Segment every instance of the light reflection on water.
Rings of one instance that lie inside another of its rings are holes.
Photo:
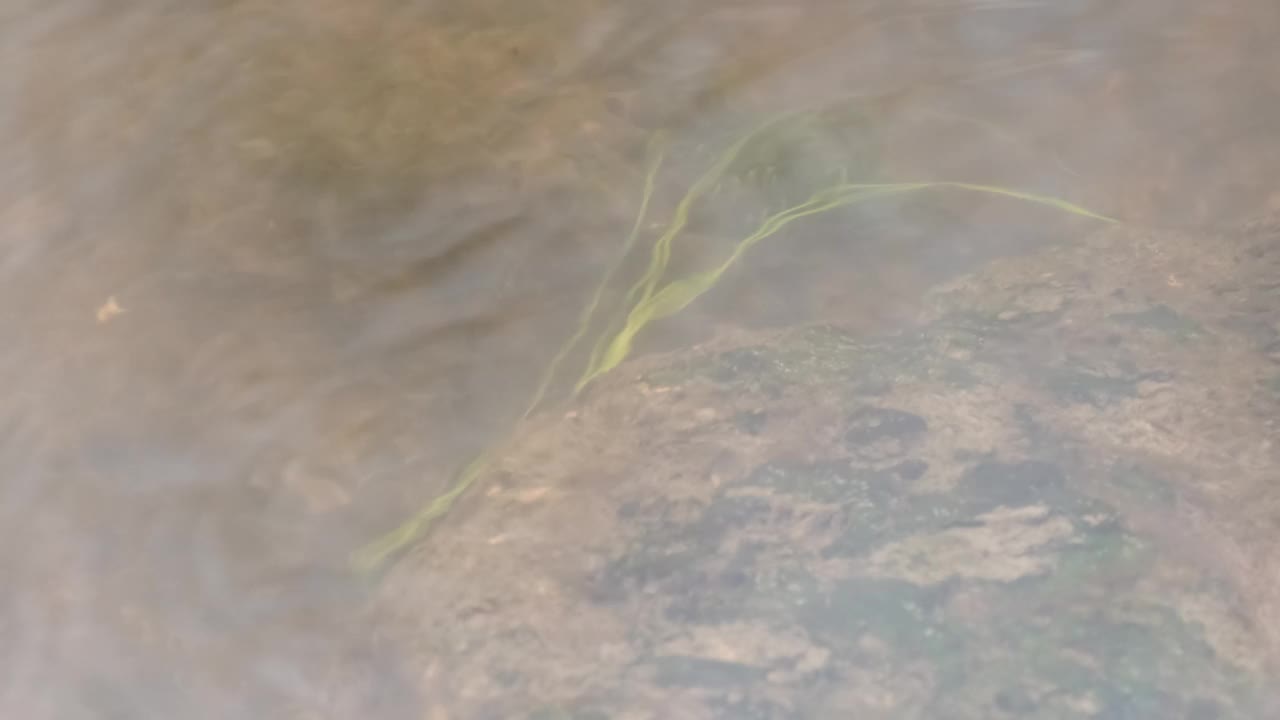
[[[0,358],[6,394],[0,417],[0,561],[7,590],[0,598],[0,708],[13,717],[419,717],[418,669],[406,667],[364,610],[367,588],[346,574],[346,554],[446,488],[453,469],[495,440],[516,415],[630,226],[643,182],[644,144],[661,128],[678,142],[654,201],[668,210],[717,151],[765,115],[838,97],[857,96],[869,147],[866,167],[890,177],[1004,183],[1061,196],[1130,220],[1163,226],[1226,221],[1276,205],[1274,41],[1280,20],[1273,3],[833,3],[540,3],[482,2],[448,9],[429,2],[159,2],[126,11],[89,2],[13,3],[3,14],[0,91],[0,324],[7,339]],[[1031,248],[1062,234],[1038,212],[988,200],[938,198],[937,203],[893,203],[850,217],[817,219],[760,248],[710,296],[642,338],[641,351],[682,347],[721,330],[828,320],[864,332],[893,328],[931,282],[985,258]],[[727,253],[747,206],[691,226],[688,267]],[[741,196],[767,205],[772,189],[742,179]]]

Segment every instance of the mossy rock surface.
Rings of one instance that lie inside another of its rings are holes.
[[[1229,232],[1186,234],[1117,228],[1027,257],[1003,260],[932,291],[915,327],[868,339],[825,325],[719,342],[622,366],[566,411],[533,420],[518,433],[474,494],[389,576],[380,605],[423,664],[424,698],[467,717],[612,718],[1172,718],[1194,720],[1276,717],[1271,677],[1278,637],[1275,507],[1268,486],[1277,464],[1275,362],[1269,351],[1280,325],[1280,229],[1259,221]]]

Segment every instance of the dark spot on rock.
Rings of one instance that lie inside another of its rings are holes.
[[[730,382],[744,375],[753,376],[759,376],[771,367],[771,363],[762,351],[754,348],[741,348],[722,353],[717,359],[715,366],[711,373],[713,379],[720,382]]]
[[[840,503],[870,501],[878,505],[884,504],[900,492],[899,485],[907,474],[923,471],[919,468],[923,463],[907,461],[889,470],[870,470],[852,467],[848,462],[828,461],[805,463],[779,461],[764,464],[756,468],[743,482],[745,486],[767,488],[776,492],[823,502],[835,502]]]
[[[1013,463],[984,462],[969,470],[962,479],[962,485],[978,511],[1002,505],[1016,506],[1058,499],[1066,488],[1066,478],[1061,469],[1050,463],[1035,461],[1025,461]]]
[[[994,698],[995,706],[1003,712],[1016,717],[1024,717],[1036,710],[1037,704],[1022,688],[1000,690]]]
[[[623,503],[616,509],[616,515],[619,520],[624,520],[647,526],[652,525],[661,526],[670,537],[672,530],[686,525],[692,520],[700,517],[704,509],[699,502],[688,500],[673,500],[666,498],[657,498],[649,500],[630,500]]]
[[[668,621],[682,625],[714,624],[731,621],[740,617],[745,600],[754,588],[750,578],[742,575],[743,585],[730,585],[724,582],[703,581],[692,583],[686,588],[666,588],[669,604],[662,613]]]
[[[1060,441],[1054,434],[1051,429],[1044,424],[1040,418],[1040,409],[1025,403],[1015,404],[1014,413],[1014,420],[1022,435],[1032,448],[1047,450],[1051,452],[1059,447]]]
[[[768,416],[766,412],[762,410],[742,412],[736,414],[733,419],[734,425],[741,431],[751,435],[758,435],[764,428],[767,422]]]
[[[993,457],[993,453],[986,451],[977,451],[965,448],[959,448],[952,453],[952,458],[958,462],[964,463],[988,460]]]
[[[856,383],[853,387],[852,392],[853,396],[870,398],[879,397],[886,395],[892,390],[894,386],[893,382],[887,379],[874,377]]]
[[[750,665],[703,658],[683,656],[666,656],[654,658],[655,672],[655,681],[661,686],[676,687],[723,688],[751,684],[763,676],[764,670]]]
[[[492,672],[491,676],[498,684],[507,689],[512,689],[516,687],[520,684],[522,679],[520,674],[514,670],[506,669],[499,669]]]
[[[1046,381],[1047,388],[1063,401],[1076,404],[1087,404],[1102,408],[1116,398],[1131,397],[1136,396],[1136,381],[1131,378],[1110,376],[1076,368],[1065,368],[1051,372]]]
[[[1198,698],[1191,703],[1186,716],[1186,720],[1217,720],[1222,717],[1222,713],[1219,703],[1211,699]]]
[[[1266,384],[1266,386],[1273,394],[1280,394],[1280,375],[1276,375],[1269,380]]]
[[[780,704],[766,700],[750,698],[736,698],[729,696],[728,698],[714,702],[715,711],[714,718],[725,720],[786,720],[803,717],[794,710]]]
[[[944,368],[941,374],[940,379],[947,384],[953,387],[960,388],[971,388],[981,384],[980,378],[970,369],[962,365],[949,365]]]
[[[845,446],[859,458],[871,460],[884,459],[903,454],[927,432],[928,426],[924,418],[915,414],[895,409],[872,407],[865,407],[856,411],[850,416],[844,439]]]
[[[846,441],[855,444],[873,442],[884,437],[907,437],[920,434],[927,430],[927,422],[920,416],[900,410],[871,407],[859,409],[849,417],[849,427],[846,433]]]
[[[1150,506],[1168,508],[1176,502],[1178,497],[1177,488],[1159,470],[1136,462],[1119,464],[1109,473],[1109,483],[1114,487],[1128,494],[1133,498]]]
[[[1186,318],[1167,305],[1157,304],[1147,309],[1136,312],[1117,313],[1110,315],[1108,319],[1121,323],[1140,328],[1148,329],[1183,338],[1192,336],[1200,332],[1199,326],[1193,321]]]
[[[664,537],[659,535],[638,544],[612,561],[592,580],[590,595],[594,601],[603,604],[610,604],[622,601],[631,594],[660,586],[664,587],[690,584],[689,576],[696,575],[701,555],[700,548],[686,538],[678,537]]]
[[[747,613],[785,604],[792,589],[810,584],[804,573],[793,567],[783,570],[769,561],[771,547],[768,543],[746,542],[729,558],[709,550],[700,559],[700,566],[705,569],[691,572],[662,586],[662,593],[668,604],[663,612],[667,620],[684,625],[711,624],[729,622],[742,618]]]
[[[607,111],[616,116],[624,118],[627,114],[627,106],[622,100],[615,96],[609,96],[604,99],[604,105]]]
[[[929,466],[927,462],[916,460],[908,460],[894,467],[891,471],[904,481],[914,481],[923,477],[928,470]]]
[[[1273,362],[1280,363],[1280,340],[1275,341],[1270,343],[1263,348],[1263,353]]]
[[[748,496],[719,498],[711,504],[694,529],[703,543],[711,543],[727,532],[744,529],[756,525],[767,524],[775,512],[773,504],[766,498]]]
[[[824,598],[816,599],[797,613],[801,623],[817,642],[840,651],[853,651],[864,636],[871,635],[887,645],[890,653],[900,657],[916,657],[946,641],[947,629],[936,622],[937,615],[934,611],[941,598],[940,594],[903,581],[856,578],[842,581]]]

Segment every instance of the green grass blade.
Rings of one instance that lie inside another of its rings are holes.
[[[631,231],[616,259],[600,282],[580,315],[576,331],[565,343],[551,361],[521,419],[525,419],[532,414],[545,397],[559,368],[572,350],[588,333],[593,319],[605,292],[631,252],[640,234],[654,190],[657,176],[665,155],[665,134],[660,133],[651,140],[647,154],[649,159],[641,202]]]

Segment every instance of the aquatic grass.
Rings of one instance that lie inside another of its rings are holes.
[[[648,164],[640,206],[631,230],[619,254],[596,288],[580,316],[576,331],[564,344],[549,364],[527,408],[520,419],[525,420],[541,403],[553,382],[560,366],[576,346],[589,332],[593,319],[606,291],[630,254],[640,234],[656,184],[656,179],[665,155],[666,135],[658,132],[650,142],[648,148]]]
[[[864,183],[843,184],[821,191],[808,201],[768,217],[755,232],[740,241],[729,256],[717,267],[669,283],[656,292],[648,294],[630,310],[624,327],[609,340],[605,351],[590,364],[575,388],[575,392],[580,391],[593,380],[609,371],[626,359],[639,332],[652,322],[676,314],[713,287],[728,270],[756,243],[776,233],[789,223],[804,217],[860,203],[882,196],[942,188],[952,188],[1003,196],[1052,207],[1075,215],[1115,223],[1114,219],[1061,199],[1003,187],[951,181],[931,181],[927,182],[870,184]]]
[[[746,147],[754,140],[788,120],[802,116],[806,113],[790,112],[767,121],[743,136],[727,149],[718,159],[690,188],[676,206],[671,220],[662,234],[654,242],[648,267],[627,293],[622,303],[623,308],[649,299],[665,273],[671,256],[671,250],[674,240],[687,226],[692,209],[696,202],[704,196],[715,191],[721,179]],[[580,391],[585,384],[581,382],[575,387],[575,392]]]
[[[841,198],[828,199],[824,197],[835,193],[823,191],[802,204],[774,214],[765,219],[757,230],[739,243],[729,257],[717,267],[667,284],[657,291],[648,293],[632,306],[621,329],[611,337],[602,337],[603,350],[598,357],[593,357],[584,373],[575,386],[575,393],[579,392],[592,381],[620,364],[630,352],[634,338],[646,326],[652,322],[677,313],[711,288],[720,278],[748,249],[794,220],[858,201],[862,197],[851,194]],[[863,195],[868,197],[873,193],[891,191],[887,189],[866,190]]]
[[[623,325],[628,316],[627,309],[646,302],[651,298],[657,285],[665,274],[670,261],[673,242],[687,226],[694,205],[702,198],[719,192],[724,176],[751,143],[780,128],[790,121],[811,118],[822,110],[794,110],[779,115],[759,125],[739,138],[717,160],[690,188],[676,206],[672,218],[662,233],[654,242],[648,267],[632,285],[621,303],[619,312],[607,325],[592,350],[586,369],[572,390],[577,395],[598,373],[593,371],[602,363],[602,358],[609,349],[611,335]]]
[[[490,452],[485,451],[465,466],[447,492],[437,497],[394,530],[362,548],[353,555],[353,566],[362,573],[376,572],[391,558],[411,545],[424,534],[434,521],[449,512],[456,501],[468,490],[487,468],[490,462]]]
[[[605,293],[639,238],[666,151],[666,135],[658,132],[650,141],[647,148],[647,169],[640,205],[631,230],[619,254],[596,288],[581,314],[575,332],[562,346],[550,362],[520,420],[526,420],[541,404],[553,383],[560,367],[580,341],[586,336]],[[435,520],[448,512],[456,502],[484,472],[490,461],[489,451],[484,451],[463,468],[449,490],[436,498],[396,529],[362,548],[353,557],[354,565],[363,572],[374,572],[390,558],[413,543]]]
[[[677,204],[667,225],[652,245],[648,265],[628,290],[615,314],[598,337],[570,396],[576,396],[595,380],[619,366],[630,355],[639,334],[653,323],[679,313],[711,289],[750,249],[796,220],[886,197],[941,190],[955,190],[998,196],[1043,206],[1080,217],[1110,223],[1120,221],[1057,197],[1002,186],[956,181],[850,183],[845,179],[814,192],[807,200],[765,217],[752,233],[740,240],[720,263],[711,268],[665,282],[674,243],[687,226],[695,204],[714,189],[747,146],[789,120],[812,115],[813,110],[786,113],[761,124],[735,141],[693,184]],[[542,404],[565,360],[589,333],[605,292],[638,242],[665,153],[665,140],[661,137],[650,143],[643,193],[635,222],[616,260],[603,277],[580,316],[574,333],[553,357],[520,420],[526,419]],[[359,550],[353,557],[355,567],[364,572],[375,571],[391,558],[414,543],[467,492],[490,464],[490,451],[484,451],[461,470],[452,487],[390,533]]]

